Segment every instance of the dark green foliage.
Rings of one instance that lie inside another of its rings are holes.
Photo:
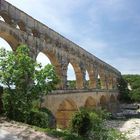
[[[85,82],[85,89],[88,89],[89,87],[89,82],[91,81],[87,80]]]
[[[67,88],[70,89],[76,89],[76,81],[74,80],[68,80],[67,83]]]
[[[48,127],[51,128],[56,128],[56,120],[54,116],[51,111],[46,108],[40,108],[39,111],[43,112],[47,114],[48,114]]]
[[[49,124],[49,118],[48,120],[49,117],[47,113],[41,111],[35,110],[31,110],[33,111],[30,111],[29,115],[27,120],[29,120],[27,122],[28,124],[37,126],[43,128],[48,128]]]
[[[140,102],[140,75],[123,75],[123,77],[127,82],[127,84],[128,82],[131,88],[129,92],[129,96],[131,99],[132,100],[138,102]]]
[[[87,111],[82,109],[83,110],[81,110],[76,113],[75,114],[72,119],[71,124],[71,131],[79,135],[80,136],[84,137],[87,136],[88,133],[91,129],[91,121],[89,113]]]
[[[129,93],[128,84],[126,80],[124,79],[126,78],[120,77],[122,78],[118,79],[118,87],[120,95],[119,98],[120,101],[130,102],[131,100],[130,96],[129,98]]]
[[[100,77],[97,81],[97,88],[100,89],[102,88],[101,84],[101,80]]]
[[[71,130],[76,134],[81,136],[81,138],[88,140],[118,140],[116,139],[122,140],[126,140],[125,136],[119,132],[113,129],[109,129],[105,127],[105,120],[109,117],[109,113],[105,112],[107,111],[97,109],[95,110],[90,110],[82,109],[74,115],[72,120],[71,123]]]

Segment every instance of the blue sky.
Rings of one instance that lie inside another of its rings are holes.
[[[42,22],[72,41],[79,45],[83,48],[96,56],[106,62],[110,64],[119,70],[123,74],[140,74],[140,0],[9,0],[7,1],[24,11],[36,19]]]

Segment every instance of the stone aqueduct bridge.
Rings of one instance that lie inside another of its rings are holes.
[[[0,0],[0,18],[4,20],[0,20],[0,37],[6,40],[10,45],[13,50],[15,50],[19,44],[27,44],[30,48],[31,52],[31,56],[35,59],[40,52],[44,53],[49,58],[51,62],[54,66],[57,74],[61,82],[58,86],[58,90],[52,94],[48,95],[45,99],[44,105],[50,109],[55,116],[59,125],[66,126],[68,121],[73,113],[75,111],[79,109],[79,107],[85,106],[86,107],[93,107],[98,106],[106,107],[110,110],[112,105],[116,102],[118,94],[117,85],[117,79],[120,78],[121,74],[120,72],[108,64],[99,59],[72,42],[38,21],[33,18],[4,0]],[[74,69],[76,77],[76,90],[73,91],[67,90],[67,69],[70,62]],[[89,77],[89,87],[85,91],[86,83],[85,76],[87,70]],[[98,77],[100,77],[101,85],[101,89],[98,89]]]

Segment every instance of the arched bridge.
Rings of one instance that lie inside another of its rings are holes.
[[[60,83],[58,86],[58,90],[54,93],[50,94],[46,97],[44,105],[50,109],[56,117],[59,124],[68,125],[64,120],[69,120],[68,114],[72,114],[71,112],[76,111],[79,107],[83,106],[88,107],[102,106],[103,107],[107,106],[110,110],[109,103],[117,101],[118,92],[117,87],[117,80],[120,78],[121,74],[118,70],[98,58],[85,50],[71,41],[67,39],[53,30],[33,18],[4,0],[0,0],[0,19],[4,19],[0,21],[0,37],[4,39],[9,43],[13,50],[15,50],[19,44],[26,44],[30,47],[31,55],[35,60],[40,52],[44,53],[50,60],[52,64],[55,68],[56,72],[60,79]],[[75,90],[68,90],[67,83],[67,70],[70,63],[73,67],[75,72],[76,80],[76,86]],[[87,70],[89,77],[89,83],[87,88],[85,75]]]

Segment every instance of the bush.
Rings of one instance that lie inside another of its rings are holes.
[[[47,113],[40,111],[36,110],[32,110],[29,115],[27,123],[31,125],[34,125],[38,127],[44,128],[48,128],[49,126],[49,115]]]
[[[55,117],[52,113],[51,111],[46,108],[40,108],[39,111],[43,112],[47,114],[48,114],[48,122],[49,120],[48,124],[49,128],[56,128],[56,121]]]
[[[7,90],[5,90],[3,95],[2,102],[3,100],[3,105],[4,115],[8,117],[10,119],[21,122],[25,122],[26,124],[27,120],[29,114],[30,108],[27,103],[26,105],[25,102],[22,101],[22,98],[20,101],[20,97],[18,101],[17,96],[13,96],[15,95],[14,93],[16,92],[13,92],[13,95],[9,94],[9,91]],[[21,93],[17,94],[20,95],[21,95]]]
[[[124,135],[120,132],[119,132],[114,129],[109,129],[106,127],[105,126],[105,120],[109,117],[109,113],[108,113],[104,110],[98,110],[100,109],[92,110],[88,110],[82,109],[73,116],[71,123],[71,128],[72,132],[73,132],[80,136],[84,139],[84,137],[87,140],[118,140],[116,139],[122,140],[126,140],[125,135]],[[86,135],[86,138],[85,137]]]
[[[87,136],[92,127],[90,126],[92,126],[91,123],[92,125],[89,113],[85,110],[80,110],[79,112],[75,113],[75,114],[72,119],[71,122],[71,131],[75,133],[79,136],[85,137],[86,136]]]

